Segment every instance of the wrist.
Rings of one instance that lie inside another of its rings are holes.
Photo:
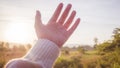
[[[61,48],[65,42],[64,41],[66,40],[59,40],[57,37],[56,39],[47,37],[41,37],[37,39],[45,39],[50,41],[54,43],[54,45],[55,43],[57,47]]]

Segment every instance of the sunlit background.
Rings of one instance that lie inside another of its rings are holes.
[[[74,33],[66,43],[67,44],[87,44],[93,46],[94,42],[94,38],[96,37],[98,38],[98,42],[100,43],[111,38],[111,35],[114,28],[120,27],[120,0],[0,0],[0,41],[14,42],[19,43],[32,43],[37,39],[35,34],[34,27],[34,18],[36,10],[40,10],[44,24],[46,24],[49,19],[53,13],[57,5],[61,2],[63,2],[65,6],[69,3],[70,3],[74,6],[71,8],[77,11],[77,17],[80,17],[81,19],[81,23],[78,27],[76,31]]]

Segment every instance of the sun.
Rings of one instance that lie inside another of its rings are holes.
[[[27,43],[29,40],[30,35],[28,31],[30,30],[27,28],[28,24],[26,23],[17,22],[16,24],[16,22],[12,22],[12,24],[11,22],[7,28],[5,35],[5,39],[9,42],[20,43]]]

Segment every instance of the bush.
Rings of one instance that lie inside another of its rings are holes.
[[[117,48],[116,46],[115,51],[108,53],[106,53],[98,62],[97,60],[97,64],[99,64],[101,68],[120,68],[120,57],[119,59],[120,55],[120,48],[118,46]]]
[[[80,58],[78,57],[72,57],[71,60],[66,59],[62,58],[59,58],[54,66],[54,68],[83,68],[82,64],[80,64]]]

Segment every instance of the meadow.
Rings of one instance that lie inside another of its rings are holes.
[[[72,48],[66,47],[68,48],[64,47],[62,48],[64,49],[62,49],[60,57],[58,58],[54,66],[54,68],[72,68],[70,67],[75,68],[80,68],[78,67],[82,68],[86,68],[90,62],[91,63],[97,61],[100,57],[100,55],[97,55],[97,51],[94,50],[90,51],[85,51],[85,53],[83,53],[78,50],[74,48],[76,50],[72,50]],[[10,49],[8,45],[5,45],[5,41],[3,47],[1,44],[0,55],[0,68],[4,68],[2,67],[10,60],[15,58],[19,58],[25,55],[27,52],[31,47],[31,45],[25,45],[27,44],[23,45],[13,44],[16,45],[11,48]]]
[[[54,68],[120,68],[120,57],[119,59],[120,55],[120,28],[116,28],[113,32],[113,39],[111,40],[104,41],[103,43],[97,44],[97,42],[92,50],[88,50],[82,46],[70,48],[68,47],[63,47],[61,50],[61,54],[60,56],[56,61],[54,65]],[[4,42],[0,42],[0,68],[3,68],[6,63],[10,60],[15,58],[19,58],[25,55],[31,47],[31,45],[29,44],[19,44]]]

